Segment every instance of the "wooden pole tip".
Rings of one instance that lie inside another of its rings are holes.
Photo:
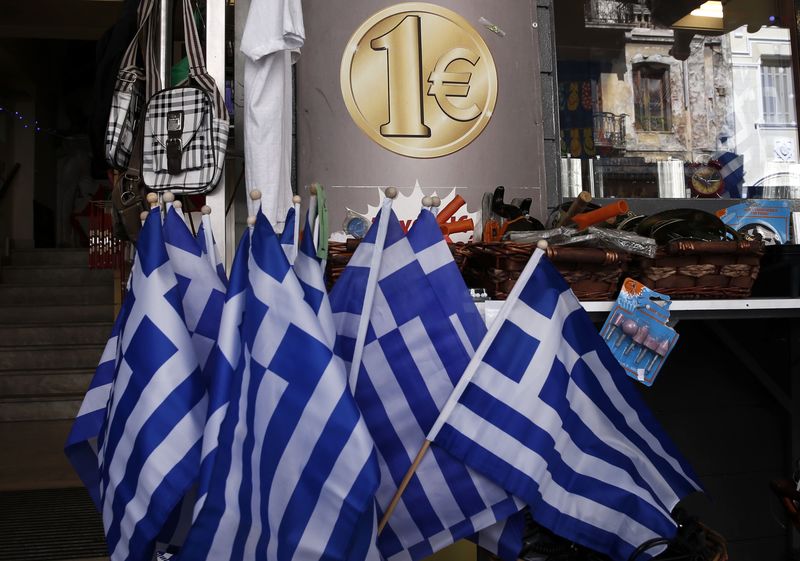
[[[174,201],[173,203],[173,207],[176,209],[182,209],[182,202],[180,201]]]
[[[385,191],[385,196],[390,199],[394,199],[397,197],[398,191],[395,187],[388,187]]]
[[[540,249],[544,251],[549,247],[549,243],[545,240],[543,239],[539,239],[541,240],[538,240],[536,245],[538,249]]]
[[[201,208],[201,213],[204,215],[210,215],[212,211],[211,207],[207,205],[203,205]]]
[[[158,203],[158,195],[155,193],[150,193],[146,196],[146,200],[151,206],[153,205],[157,205]]]
[[[309,188],[310,195],[315,196],[317,195],[318,188],[316,183],[312,183]]]
[[[146,220],[149,214],[149,212],[147,211],[142,211],[140,214],[140,219],[143,223]]]
[[[433,197],[428,196],[424,196],[422,199],[422,203],[421,203],[423,207],[428,208],[432,206],[433,205],[432,198]]]
[[[294,195],[292,199],[293,204],[297,205],[301,204],[302,199],[301,198],[299,195]]]
[[[175,195],[170,191],[166,191],[163,196],[163,199],[165,203],[171,203],[175,201]]]
[[[432,201],[432,206],[436,208],[438,208],[441,204],[441,198],[437,196],[433,196],[431,197]]]
[[[261,190],[255,189],[249,193],[251,200],[256,201],[260,200],[262,196]]]
[[[248,216],[247,221],[248,226],[254,226],[256,223],[256,217],[254,216]]]

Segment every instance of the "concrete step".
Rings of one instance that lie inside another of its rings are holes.
[[[74,286],[66,285],[40,286],[0,284],[0,306],[20,306],[69,304],[73,305],[82,304],[97,304],[108,303],[113,304],[114,294],[113,287],[110,283],[106,285],[78,285]]]
[[[48,248],[41,249],[15,250],[11,252],[10,261],[10,265],[56,265],[77,267],[80,266],[88,267],[88,249],[62,249]]]
[[[85,369],[93,369],[97,364],[102,354],[104,345],[50,345],[7,348],[0,348],[0,373],[4,370],[51,369],[51,368],[68,369],[80,368]]]
[[[111,285],[113,281],[113,271],[106,269],[89,269],[84,265],[76,267],[50,266],[36,266],[32,265],[22,266],[8,266],[0,269],[0,279],[3,283],[14,284],[45,285]]]
[[[0,398],[0,422],[43,421],[68,420],[74,419],[79,410],[83,399],[83,395],[70,396],[62,396],[50,398],[32,398],[28,397],[8,398]],[[7,426],[3,430],[10,430]]]
[[[73,418],[63,420],[4,423],[0,425],[0,450],[4,450],[0,457],[0,491],[30,489],[49,489],[82,485],[75,471],[68,461],[63,451],[63,447],[73,423]],[[3,408],[2,413],[8,416],[17,405]]]
[[[61,396],[72,397],[86,392],[95,371],[87,369],[62,369],[55,370],[0,371],[0,398],[51,398]]]
[[[27,345],[54,345],[66,342],[77,344],[93,344],[104,345],[110,334],[113,326],[113,322],[89,322],[85,323],[63,323],[16,325],[0,325],[0,348],[7,347],[15,347]]]
[[[114,308],[113,304],[74,305],[69,303],[64,303],[60,305],[18,306],[10,306],[0,307],[0,324],[17,324],[70,323],[101,322],[114,321]]]

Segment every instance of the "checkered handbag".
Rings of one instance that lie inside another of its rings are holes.
[[[106,132],[105,143],[105,154],[108,164],[114,168],[123,171],[127,168],[133,148],[136,129],[143,111],[145,83],[146,79],[144,70],[137,63],[137,52],[140,41],[148,39],[150,34],[149,23],[155,0],[143,0],[138,12],[138,28],[122,59],[115,84]]]
[[[189,0],[183,0],[184,29],[190,69],[188,81],[183,85],[158,91],[151,96],[145,110],[143,144],[143,177],[145,185],[152,191],[171,191],[175,193],[200,194],[212,191],[221,178],[227,146],[229,129],[229,118],[222,96],[213,79],[207,72],[200,42]]]

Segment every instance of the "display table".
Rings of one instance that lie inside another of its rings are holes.
[[[748,298],[750,299],[706,300],[673,300],[670,310],[670,315],[673,322],[684,319],[704,320],[719,319],[747,319],[785,317],[800,317],[800,298]],[[586,301],[581,303],[593,320],[604,321],[605,317],[614,305],[614,301]],[[496,316],[505,301],[493,300],[476,303],[488,325]]]

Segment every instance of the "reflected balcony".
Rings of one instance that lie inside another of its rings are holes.
[[[628,30],[636,28],[652,28],[651,15],[646,0],[584,0],[584,23],[587,28],[603,28]]]
[[[603,155],[618,155],[624,153],[626,149],[626,114],[619,115],[608,112],[602,112],[594,114],[594,141],[597,152]]]

